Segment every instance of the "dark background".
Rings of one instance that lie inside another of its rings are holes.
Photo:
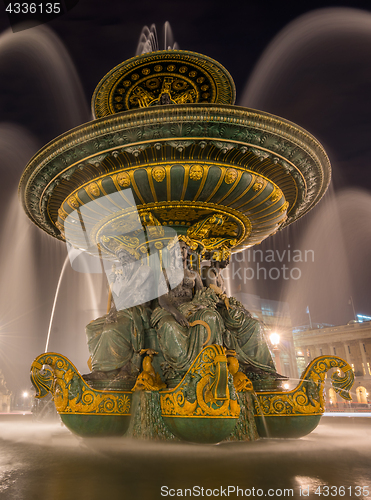
[[[40,233],[22,214],[15,194],[21,173],[31,156],[48,141],[69,129],[91,119],[90,100],[97,83],[111,68],[134,55],[142,27],[155,22],[162,49],[162,25],[169,20],[178,47],[208,55],[223,64],[234,78],[237,90],[237,104],[270,112],[291,120],[305,128],[321,141],[328,153],[333,167],[333,182],[323,200],[310,214],[261,245],[264,255],[267,250],[314,250],[314,262],[293,264],[285,257],[288,268],[300,267],[300,280],[264,279],[232,282],[232,291],[239,290],[266,298],[289,303],[293,326],[308,323],[306,309],[309,305],[313,322],[343,324],[354,318],[349,301],[351,296],[357,313],[370,314],[371,173],[370,166],[371,140],[371,8],[369,2],[275,2],[217,1],[160,2],[113,0],[80,0],[76,7],[64,15],[40,27],[12,33],[6,13],[0,13],[0,225],[1,234],[0,253],[0,366],[15,387],[24,387],[30,360],[44,350],[55,290],[66,253],[64,245]],[[48,349],[62,352],[71,358],[84,373],[87,354],[83,330],[90,319],[104,313],[106,296],[105,285],[100,276],[93,277],[95,288],[94,307],[88,304],[91,294],[89,278],[78,276],[69,267],[63,278]],[[256,266],[246,259],[234,265],[245,267]],[[280,267],[282,263],[265,264]]]

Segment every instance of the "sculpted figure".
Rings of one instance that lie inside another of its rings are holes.
[[[223,340],[224,344],[227,348],[236,352],[237,358],[241,364],[241,368],[245,368],[249,371],[277,375],[271,354],[264,336],[264,331],[260,322],[252,316],[238,300],[233,297],[226,298],[226,288],[222,274],[222,270],[226,268],[229,263],[229,258],[221,261],[211,260],[211,266],[203,268],[203,282],[205,286],[213,288],[224,301],[225,307],[221,307],[219,310],[223,320],[225,328]]]
[[[158,343],[166,362],[173,370],[185,372],[205,345],[214,344],[222,345],[222,335],[224,328],[222,319],[216,308],[219,299],[216,293],[211,289],[204,289],[200,275],[187,267],[189,247],[185,242],[181,241],[172,248],[172,265],[166,278],[167,293],[160,296],[158,300],[159,306],[154,311],[150,321],[157,331]],[[175,267],[180,260],[182,266],[183,280],[176,286],[171,288],[171,273],[180,272]],[[181,251],[181,260],[176,253]]]
[[[153,272],[149,266],[139,265],[126,249],[121,246],[116,254],[122,266],[122,273],[117,273],[111,277],[112,282],[112,303],[110,312],[88,324],[86,330],[89,351],[91,356],[92,372],[83,377],[87,380],[95,380],[113,378],[118,375],[135,377],[139,371],[141,363],[140,351],[144,346],[144,331],[150,327],[149,321],[151,312],[149,307],[154,285]]]

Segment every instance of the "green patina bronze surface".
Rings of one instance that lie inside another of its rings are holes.
[[[311,431],[324,409],[322,386],[325,372],[334,366],[342,369],[346,377],[333,377],[333,386],[345,398],[352,382],[350,366],[335,356],[313,361],[295,391],[279,392],[279,381],[260,325],[236,299],[227,296],[216,261],[227,266],[230,254],[251,247],[303,216],[320,201],[330,182],[330,164],[324,149],[314,137],[293,123],[261,111],[234,106],[235,86],[227,70],[211,58],[191,52],[170,50],[147,53],[120,64],[104,77],[94,93],[92,107],[96,119],[65,133],[45,146],[29,162],[20,181],[19,194],[28,217],[51,236],[68,241],[74,248],[120,263],[122,269],[112,274],[110,312],[86,326],[92,369],[85,381],[66,357],[53,353],[42,354],[33,363],[31,376],[39,398],[51,391],[62,421],[78,435],[127,435],[149,439],[177,439],[215,443],[226,439],[250,441],[265,435],[264,416],[270,436],[299,436]],[[183,252],[183,278],[170,284],[178,251]],[[215,281],[200,277],[202,259],[215,266]]]
[[[73,432],[82,436],[103,436],[122,435],[126,433],[130,423],[132,392],[115,390],[107,391],[95,390],[85,382],[74,365],[64,356],[55,353],[46,353],[37,357],[31,365],[31,381],[35,388],[37,398],[45,397],[50,391],[53,395],[55,406],[65,425]],[[51,367],[43,370],[43,366]]]

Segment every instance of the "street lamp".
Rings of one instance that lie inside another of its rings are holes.
[[[22,395],[23,397],[23,410],[25,410],[26,405],[26,401],[29,395],[27,391],[24,391]]]
[[[273,348],[273,352],[275,360],[276,369],[278,373],[282,372],[281,368],[280,351],[279,347],[278,347],[280,340],[280,336],[278,333],[274,332],[269,337]]]

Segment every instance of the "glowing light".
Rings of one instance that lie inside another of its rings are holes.
[[[277,346],[279,344],[280,340],[280,335],[277,333],[275,332],[270,335],[270,343],[271,341],[272,345]]]
[[[26,398],[28,397],[28,392],[26,391],[24,392],[23,393],[23,397]]]
[[[289,389],[289,385],[290,384],[286,383],[283,385],[284,389],[287,389],[285,390]]]
[[[303,356],[303,355],[302,351],[298,351],[297,355],[299,356]]]

